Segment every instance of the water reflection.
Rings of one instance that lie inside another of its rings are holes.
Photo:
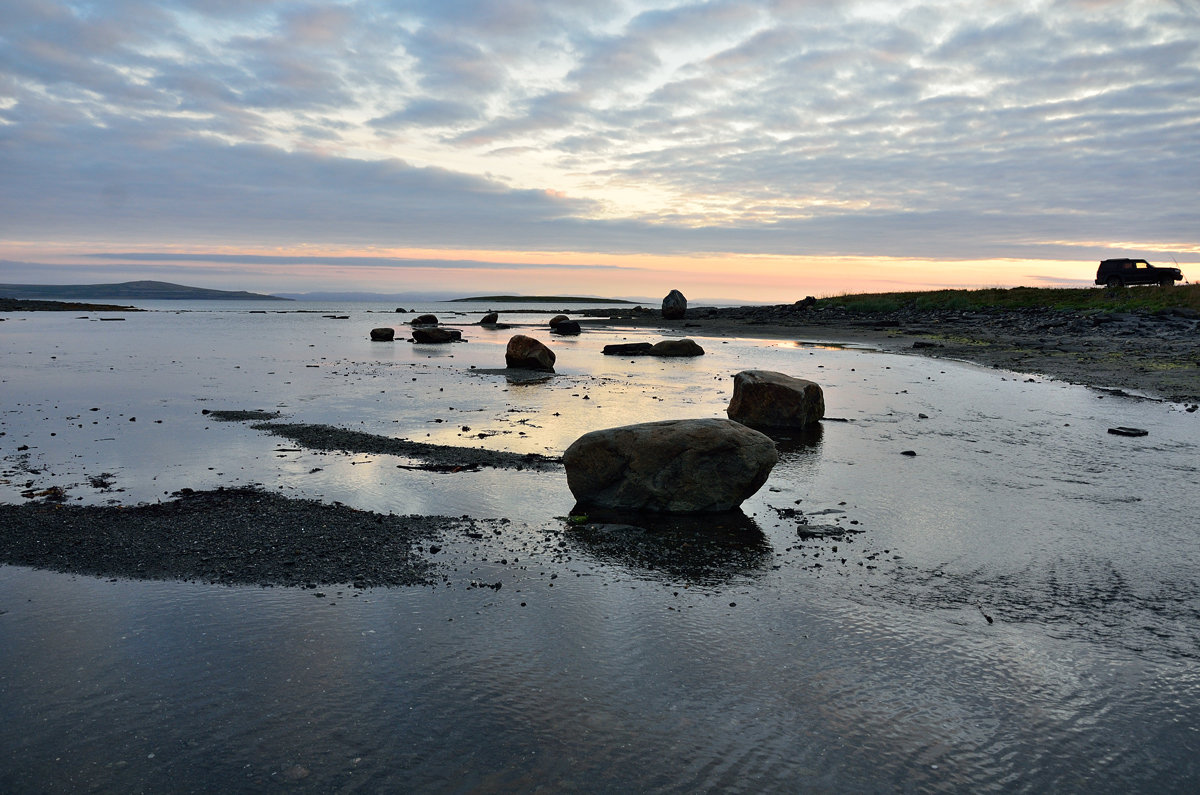
[[[760,576],[766,569],[773,556],[773,550],[766,536],[755,520],[740,510],[708,514],[680,515],[588,509],[588,521],[572,530],[567,536],[570,545],[602,562],[619,565],[638,573],[685,583],[718,584],[735,578]],[[572,515],[583,515],[584,509],[577,506]]]

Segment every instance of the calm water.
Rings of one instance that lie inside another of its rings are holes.
[[[24,491],[58,485],[78,504],[127,504],[162,499],[177,489],[247,484],[377,511],[511,519],[483,539],[446,538],[447,582],[435,588],[307,591],[114,581],[0,566],[0,737],[0,791],[258,791],[271,782],[314,791],[762,791],[1149,791],[1193,788],[1200,756],[1200,490],[1200,417],[1176,405],[1126,399],[1013,373],[826,345],[829,340],[700,340],[708,355],[692,360],[623,359],[598,353],[607,342],[658,338],[656,333],[605,331],[560,340],[534,329],[558,354],[557,376],[523,385],[496,374],[510,332],[465,327],[466,344],[441,347],[369,342],[367,331],[412,317],[369,305],[188,304],[109,321],[54,313],[5,316],[0,337],[0,501],[21,502]],[[659,418],[722,416],[737,370],[775,369],[822,383],[829,417],[816,437],[782,442],[783,456],[763,490],[744,505],[752,538],[740,549],[716,546],[704,572],[674,565],[677,539],[647,539],[637,553],[571,532],[552,554],[545,542],[574,503],[561,474],[502,471],[442,475],[398,469],[399,458],[310,452],[241,424],[212,422],[202,409],[276,409],[289,421],[321,423],[439,443],[557,454],[585,430]],[[863,531],[845,539],[803,539],[793,510],[811,522]],[[484,307],[415,306],[469,324]],[[1107,435],[1116,424],[1148,429],[1143,439]],[[517,313],[506,321],[542,325],[547,315]],[[471,580],[504,583],[501,590],[470,588]]]

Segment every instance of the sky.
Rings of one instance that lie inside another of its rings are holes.
[[[677,288],[689,297],[785,303],[810,295],[946,287],[1089,285],[1099,258],[1128,255],[1180,266],[1189,280],[1200,279],[1200,0],[871,1],[477,0],[301,2],[297,0],[4,0],[0,5],[0,283],[95,283],[147,279],[256,292],[423,291],[655,297]]]

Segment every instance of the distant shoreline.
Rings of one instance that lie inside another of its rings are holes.
[[[529,296],[507,295],[492,295],[461,298],[450,300],[446,303],[482,302],[505,303],[575,303],[636,305],[638,302],[620,299],[568,296]]]

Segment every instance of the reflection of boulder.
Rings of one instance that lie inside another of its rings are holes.
[[[394,340],[395,331],[394,328],[388,327],[371,328],[370,335],[370,339],[377,341],[390,341]]]
[[[821,387],[812,381],[795,378],[778,372],[762,370],[748,370],[735,374],[733,395],[727,410],[728,417],[749,426],[775,429],[802,428],[824,418],[825,407]]]
[[[516,335],[509,339],[505,356],[507,368],[527,369],[553,371],[556,358],[554,352],[541,342],[533,338],[523,335]]]
[[[687,582],[715,584],[732,578],[760,574],[766,570],[773,557],[773,551],[766,537],[755,521],[740,510],[699,515],[687,515],[599,512],[591,510],[588,521],[567,531],[566,538],[569,544],[602,561]],[[575,513],[586,510],[580,506]]]
[[[778,458],[772,439],[737,422],[720,418],[706,418],[652,422],[599,430],[584,434],[567,448],[563,456],[569,488],[579,503],[604,508],[680,513],[715,512],[734,509],[764,484]]]

